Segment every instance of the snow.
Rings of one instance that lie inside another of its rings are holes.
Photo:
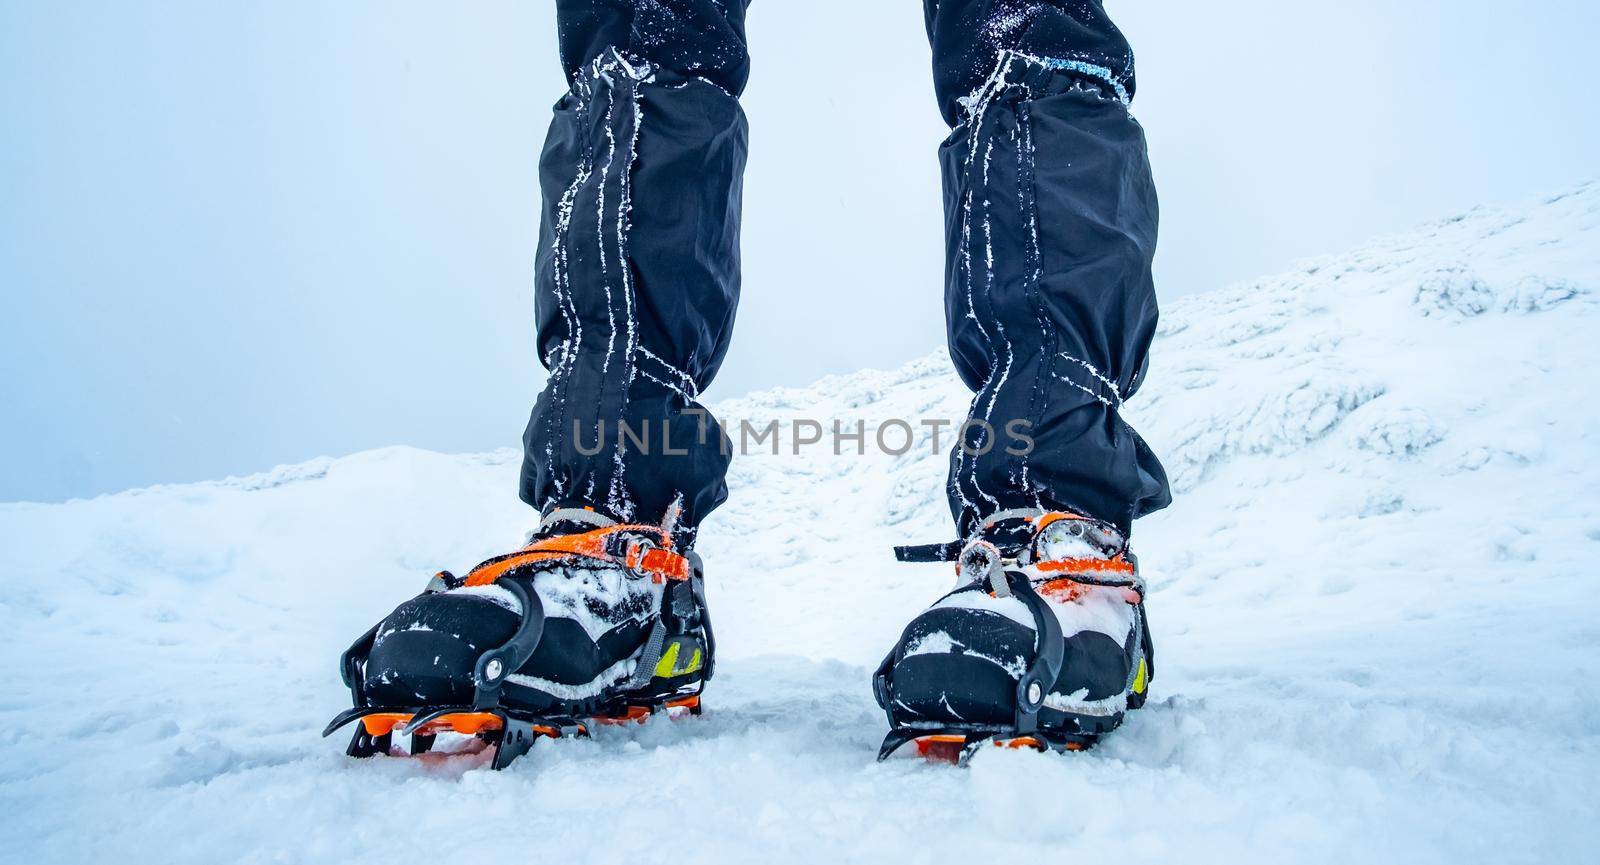
[[[503,774],[483,769],[483,754],[350,762],[318,729],[348,702],[334,669],[340,650],[441,568],[463,570],[518,543],[531,515],[515,498],[515,453],[452,456],[396,447],[221,482],[153,488],[60,505],[0,504],[0,622],[8,647],[0,705],[0,862],[316,862],[905,861],[1462,862],[1587,861],[1600,832],[1600,596],[1595,579],[1600,527],[1594,339],[1600,334],[1600,187],[1592,184],[1514,209],[1481,209],[1272,277],[1177,302],[1166,310],[1146,388],[1126,408],[1173,473],[1177,503],[1136,527],[1158,657],[1151,704],[1095,751],[1061,757],[986,751],[965,771],[909,759],[872,762],[885,727],[867,678],[906,620],[953,585],[947,567],[894,564],[889,546],[950,537],[941,484],[946,459],[925,443],[903,455],[759,448],[734,462],[731,500],[701,532],[721,650],[703,718],[599,730],[594,740],[547,742]],[[944,358],[934,355],[893,371],[868,371],[721,403],[719,418],[865,418],[870,436],[888,418],[959,417],[967,399]]]
[[[947,632],[933,632],[926,634],[908,646],[902,656],[907,657],[928,654],[946,654],[959,647],[962,653],[984,660],[1004,669],[1012,676],[1019,679],[1027,673],[1027,658],[1018,655],[1008,660],[980,653],[953,639]],[[942,704],[949,708],[948,701]]]

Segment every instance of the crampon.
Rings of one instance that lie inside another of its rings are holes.
[[[491,768],[502,769],[529,751],[538,739],[588,735],[595,724],[641,722],[657,715],[700,715],[702,690],[713,673],[714,638],[705,604],[702,567],[694,552],[673,550],[670,528],[621,524],[587,510],[559,510],[546,517],[540,533],[522,550],[485,561],[462,578],[441,571],[420,595],[406,602],[364,634],[341,657],[341,673],[354,704],[327,724],[323,736],[355,723],[347,754],[360,758],[399,752],[395,736],[407,736],[410,755],[429,753],[443,733],[473,737],[495,748]]]
[[[439,734],[448,732],[477,738],[496,749],[490,767],[501,770],[529,751],[538,738],[589,737],[590,723],[611,724],[642,723],[658,713],[701,715],[700,696],[696,694],[653,703],[625,705],[619,713],[577,717],[561,717],[522,712],[504,707],[481,712],[465,707],[445,707],[431,708],[355,707],[339,714],[323,731],[325,737],[353,721],[359,722],[346,754],[359,758],[394,753],[394,735],[409,735],[408,753],[414,756],[431,751]]]

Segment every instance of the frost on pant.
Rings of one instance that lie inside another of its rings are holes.
[[[937,106],[954,130],[941,149],[947,234],[946,302],[951,353],[962,378],[975,391],[966,446],[952,449],[948,494],[963,536],[988,514],[1015,507],[1067,508],[1129,529],[1132,519],[1164,506],[1170,498],[1161,464],[1118,413],[1140,383],[1158,312],[1150,273],[1158,213],[1142,133],[1126,109],[1134,91],[1133,60],[1125,40],[1094,0],[926,0]],[[561,1],[557,3],[562,56],[572,87],[558,105],[541,162],[543,201],[537,285],[540,354],[551,374],[526,429],[522,496],[539,509],[592,506],[622,520],[657,523],[681,511],[676,530],[683,539],[726,497],[723,435],[695,403],[725,355],[739,290],[739,218],[747,133],[738,98],[748,76],[743,0]],[[1036,446],[1020,455],[972,437],[1022,421]],[[666,431],[679,455],[628,448],[621,425]],[[869,159],[874,141],[855,142]],[[874,99],[870,85],[854,98]]]

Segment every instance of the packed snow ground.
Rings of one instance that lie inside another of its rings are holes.
[[[346,644],[443,566],[461,570],[518,542],[530,515],[515,499],[516,454],[449,456],[397,447],[215,483],[154,488],[61,505],[0,505],[0,622],[9,646],[0,701],[0,859],[9,862],[641,862],[1328,861],[1588,861],[1600,836],[1600,534],[1596,341],[1600,336],[1600,185],[1511,210],[1483,209],[1257,282],[1178,302],[1166,311],[1147,387],[1129,409],[1173,475],[1177,504],[1138,526],[1135,542],[1150,582],[1157,665],[1152,704],[1097,750],[1063,757],[989,751],[965,771],[910,759],[872,762],[884,726],[867,675],[907,619],[950,585],[945,567],[895,565],[891,544],[947,539],[942,457],[924,443],[906,456],[754,453],[735,462],[732,500],[706,524],[702,545],[722,648],[705,718],[601,730],[593,740],[546,742],[506,773],[484,770],[481,755],[351,761],[318,729],[348,702],[334,665]],[[959,418],[966,397],[938,355],[891,372],[867,372],[720,404],[722,418]]]

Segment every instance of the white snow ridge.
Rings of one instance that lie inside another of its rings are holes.
[[[1177,503],[1138,526],[1135,542],[1150,582],[1157,666],[1152,703],[1094,751],[1062,756],[989,750],[966,771],[910,759],[872,761],[886,724],[871,698],[868,673],[908,619],[952,584],[946,567],[895,565],[890,545],[947,539],[942,454],[756,453],[734,462],[732,500],[705,525],[702,544],[722,650],[704,718],[599,730],[594,739],[545,742],[503,774],[485,769],[482,754],[351,761],[319,728],[349,701],[335,674],[338,653],[442,566],[460,570],[514,545],[531,520],[515,496],[515,454],[449,456],[397,447],[221,483],[161,487],[59,505],[0,504],[0,626],[8,645],[0,703],[0,859],[9,862],[749,862],[1470,862],[1590,862],[1600,835],[1600,588],[1600,424],[1594,363],[1600,334],[1600,186],[1589,185],[1517,210],[1482,209],[1277,276],[1168,305],[1146,388],[1126,408],[1171,471]],[[865,372],[720,404],[720,417],[957,418],[967,399],[944,359],[933,356],[892,372]]]

